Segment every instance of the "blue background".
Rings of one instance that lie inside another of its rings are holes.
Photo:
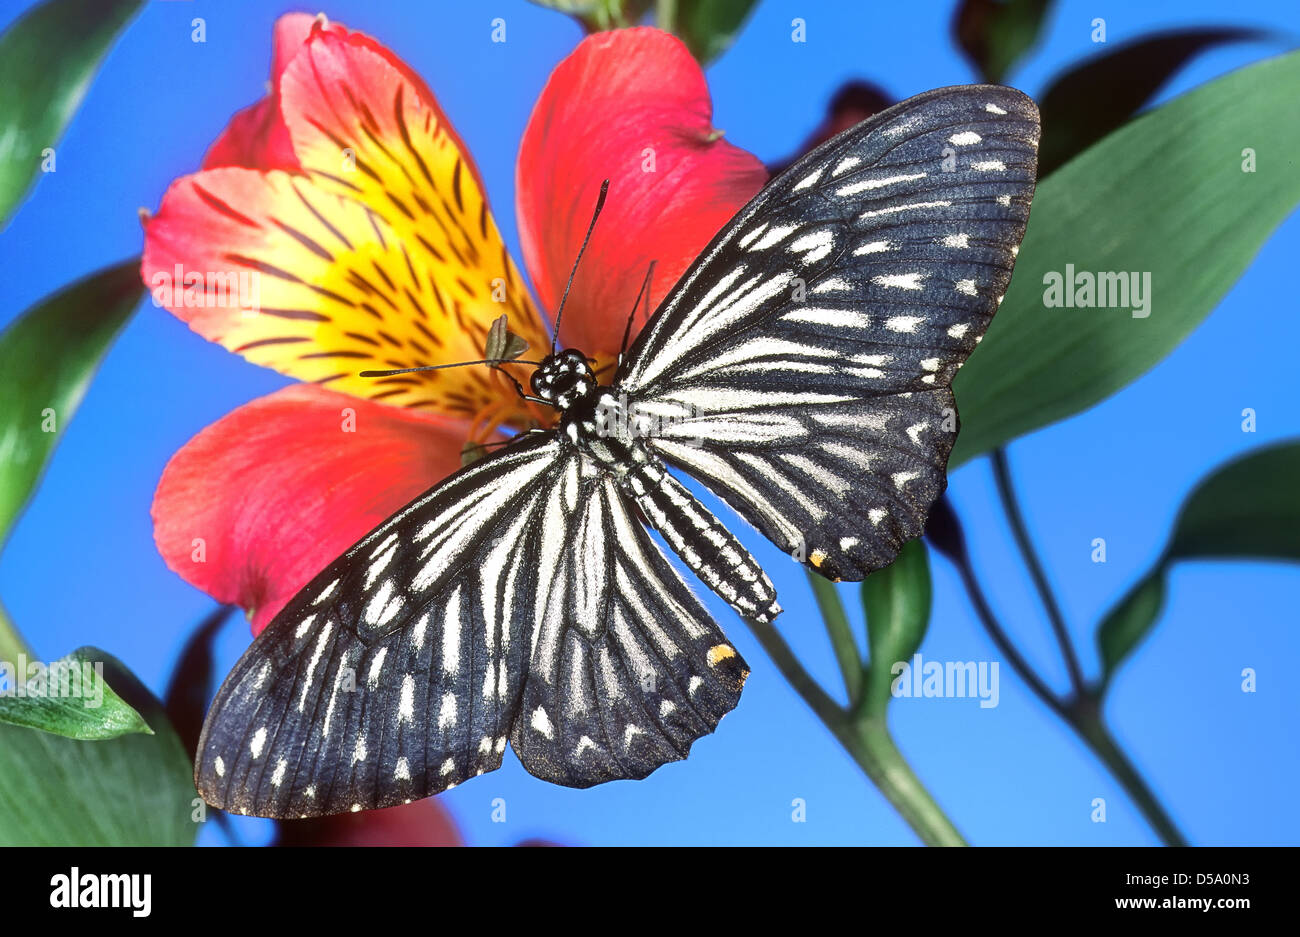
[[[1205,324],[1155,370],[1093,410],[1013,444],[1010,456],[1029,522],[1089,673],[1095,673],[1094,623],[1157,556],[1181,499],[1203,474],[1236,454],[1300,432],[1291,351],[1300,344],[1295,284],[1300,218],[1291,217]],[[286,381],[198,338],[166,312],[144,304],[110,353],[0,562],[0,594],[21,631],[47,660],[88,642],[107,647],[161,692],[180,646],[213,602],[166,569],[153,546],[149,510],[154,486],[170,455],[206,424]],[[1201,563],[1176,566],[1160,626],[1120,673],[1106,707],[1117,734],[1192,843],[1300,843],[1296,797],[1300,570],[1283,564]],[[234,111],[261,96],[268,73],[272,22],[294,4],[248,0],[151,2],[112,51],[58,150],[57,163],[1,237],[0,324],[71,280],[140,251],[139,205],[154,208],[170,180],[197,167],[206,148]],[[509,753],[503,769],[442,796],[471,844],[507,844],[530,836],[598,844],[910,844],[915,837],[783,681],[736,616],[714,599],[710,606],[754,668],[741,706],[684,761],[648,778],[576,792],[534,780]],[[975,700],[898,700],[891,711],[896,738],[915,769],[967,837],[975,844],[1146,844],[1156,840],[1119,787],[1077,739],[1033,698],[1004,662],[999,707],[981,710]],[[976,78],[949,39],[950,3],[827,4],[766,0],[728,53],[708,71],[718,128],[769,163],[791,154],[822,119],[828,98],[848,78],[875,80],[896,98]],[[385,42],[429,82],[477,161],[508,242],[518,259],[513,202],[514,158],[526,118],[550,70],[581,37],[569,19],[522,2],[448,3],[419,0],[333,0],[326,13]],[[1058,3],[1039,48],[1010,82],[1035,95],[1060,67],[1161,27],[1226,23],[1272,28],[1283,38],[1213,51],[1182,71],[1160,100],[1293,44],[1299,17],[1294,2],[1223,4],[1209,0],[1173,4],[1087,1]],[[995,608],[1033,662],[1062,690],[1066,678],[999,510],[986,461],[954,472],[950,488]],[[815,674],[834,687],[837,672],[802,574],[752,534],[747,541],[772,573],[786,609],[780,627]],[[935,610],[923,653],[932,660],[998,660],[946,561],[935,558]],[[220,643],[222,673],[247,644],[247,630],[235,620]],[[251,843],[267,839],[269,823],[239,820],[240,835]],[[1109,47],[1090,42],[1093,17],[1106,19]],[[189,40],[194,15],[207,19],[207,44]],[[1090,562],[1092,538],[1107,539],[1108,563]],[[790,42],[790,22],[807,19],[807,44]],[[1259,672],[1257,694],[1239,689],[1245,666]],[[509,24],[506,44],[489,42],[495,16]],[[1106,798],[1107,823],[1090,822],[1091,801]],[[1245,406],[1258,412],[1258,433],[1240,431]],[[29,5],[5,0],[0,28]],[[506,823],[491,822],[492,800],[506,799]],[[806,823],[791,822],[794,799],[807,802]],[[225,842],[210,823],[200,841]]]

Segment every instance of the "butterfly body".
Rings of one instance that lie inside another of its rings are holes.
[[[891,562],[904,542],[921,534],[930,507],[946,485],[945,468],[958,426],[950,381],[984,333],[1008,285],[1034,190],[1039,117],[1032,101],[1010,88],[970,85],[920,94],[831,139],[775,178],[717,234],[651,317],[606,386],[577,349],[549,354],[530,380],[536,398],[559,411],[555,427],[531,431],[451,476],[399,511],[308,583],[254,642],[218,692],[199,743],[195,784],[209,802],[236,812],[290,818],[386,806],[434,794],[500,765],[507,741],[529,773],[575,788],[645,774],[682,757],[736,705],[749,668],[647,530],[652,527],[702,582],[746,618],[766,622],[780,611],[771,582],[744,546],[673,474],[691,475],[782,550],[826,578],[858,580]]]

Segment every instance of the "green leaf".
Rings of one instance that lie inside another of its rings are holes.
[[[80,402],[104,353],[137,305],[143,293],[138,258],[104,270],[66,288],[26,311],[0,336],[0,390],[6,403],[0,411],[0,547],[32,492],[53,449]]]
[[[192,816],[199,804],[192,780],[192,765],[156,698],[117,660],[103,654],[105,678],[153,729],[154,735],[133,734],[106,741],[78,741],[23,727],[0,725],[0,846],[20,845],[67,846],[154,845],[192,845],[198,830]]]
[[[1103,683],[1107,683],[1124,660],[1148,634],[1156,622],[1163,603],[1168,568],[1176,561],[1187,559],[1268,559],[1300,561],[1300,440],[1258,449],[1221,467],[1202,480],[1183,503],[1167,547],[1150,572],[1105,616],[1096,633],[1103,669]]]
[[[1157,568],[1133,588],[1102,621],[1097,631],[1097,641],[1102,668],[1103,684],[1108,683],[1119,666],[1147,635],[1157,619],[1164,604],[1165,586],[1163,569]]]
[[[1051,0],[964,0],[954,17],[953,28],[959,46],[979,75],[988,83],[1001,83],[1012,67],[1038,40]]]
[[[536,5],[570,15],[579,21],[588,33],[636,25],[652,5],[654,0],[529,0]]]
[[[728,49],[756,4],[756,0],[677,0],[677,3],[660,3],[660,27],[673,33],[683,40],[696,59],[703,65],[712,61]]]
[[[1196,558],[1246,558],[1300,560],[1300,441],[1290,441],[1256,450],[1223,466],[1199,484],[1182,506],[1167,553],[1167,561]]]
[[[869,715],[882,715],[891,698],[891,685],[895,675],[891,670],[897,662],[909,662],[924,639],[931,611],[932,591],[928,554],[923,540],[917,539],[906,544],[892,564],[869,575],[862,585],[862,599],[867,621],[869,656],[863,701],[864,711]]]
[[[0,673],[5,666],[15,668],[6,675],[7,692],[0,693],[0,723],[29,727],[71,739],[90,740],[110,739],[133,733],[152,734],[144,719],[112,689],[104,678],[104,653],[92,647],[84,647],[47,666],[39,662],[29,662],[39,669],[17,673],[18,660],[0,664]]]
[[[1294,155],[1300,148],[1300,118],[1296,88],[1300,86],[1300,53],[1292,53],[1236,71],[1204,85],[1127,124],[1041,182],[1012,284],[983,342],[953,382],[963,425],[949,465],[954,466],[1009,440],[1085,410],[1130,383],[1164,358],[1206,317],[1250,263],[1261,246],[1300,200],[1300,173],[1295,172]],[[1149,317],[1135,319],[1128,308],[1049,308],[1044,303],[1045,277],[1068,273],[1067,263],[1076,271],[1150,273]],[[1254,150],[1256,172],[1243,172],[1243,149]]]
[[[1203,51],[1229,43],[1267,38],[1267,32],[1242,28],[1200,28],[1157,35],[1132,42],[1087,60],[1057,76],[1039,99],[1043,133],[1039,154],[1040,179],[1130,119],[1186,62]]]
[[[31,185],[41,167],[43,149],[54,147],[65,131],[112,42],[142,4],[142,0],[48,0],[25,13],[0,36],[0,164],[0,227],[6,222]]]

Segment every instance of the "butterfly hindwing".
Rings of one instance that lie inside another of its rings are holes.
[[[632,405],[651,421],[650,447],[697,476],[773,541],[830,578],[858,579],[891,561],[903,542],[920,534],[928,509],[944,488],[946,460],[958,430],[951,378],[980,340],[1007,288],[1035,184],[1038,117],[1033,101],[1008,87],[968,86],[927,92],[886,110],[811,151],[764,188],[712,241],[642,331],[615,380]]]
[[[574,537],[543,560],[541,573],[552,583],[538,618],[530,671],[510,743],[528,771],[542,779],[581,788],[617,778],[642,778],[664,763],[685,758],[694,740],[713,731],[719,720],[737,704],[749,668],[635,517],[635,510],[610,476],[593,474],[574,485],[579,497],[556,505],[556,512],[572,511]]]

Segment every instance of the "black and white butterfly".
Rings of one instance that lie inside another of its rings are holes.
[[[889,108],[815,149],[773,180],[723,228],[664,300],[622,361],[610,386],[600,386],[581,351],[552,352],[532,375],[532,390],[560,412],[556,428],[522,434],[500,451],[454,474],[390,518],[310,582],[255,640],[222,686],[209,713],[198,748],[195,783],[208,802],[238,813],[295,818],[388,806],[431,795],[500,765],[508,741],[527,770],[545,780],[576,787],[644,775],[686,754],[738,701],[748,668],[643,525],[647,522],[698,577],[744,617],[767,622],[780,611],[772,584],[743,544],[667,470],[680,469],[701,482],[775,543],[830,579],[858,580],[889,563],[906,541],[917,536],[942,489],[956,426],[951,379],[984,333],[1009,283],[1034,191],[1039,124],[1035,104],[1017,91],[993,85],[930,91]]]

